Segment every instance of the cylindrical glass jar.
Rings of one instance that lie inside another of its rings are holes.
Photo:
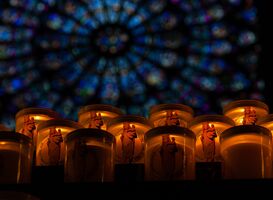
[[[141,116],[133,115],[124,115],[115,118],[110,121],[108,125],[108,132],[115,136],[116,140],[116,151],[115,155],[116,159],[115,160],[116,164],[142,163],[144,163],[144,134],[153,127],[152,126],[147,119]]]
[[[62,119],[50,119],[52,120],[45,121],[40,123],[37,128],[38,133],[37,136],[36,159],[36,166],[63,165],[64,159],[64,151],[63,138],[69,133],[77,129],[84,128],[78,123],[70,120]]]
[[[225,130],[220,136],[221,153],[223,160],[223,179],[253,179],[270,178],[272,171],[272,138],[271,134],[269,130],[261,126],[253,125],[242,125],[238,126],[235,126]]]
[[[28,107],[30,108],[25,108],[16,113],[16,132],[18,132],[33,138],[33,143],[35,148],[36,147],[37,139],[37,127],[41,122],[49,120],[55,118],[59,118],[60,116],[58,113],[50,109],[46,108],[38,108]],[[32,122],[32,118],[34,119]]]
[[[28,137],[19,133],[11,131],[0,131],[0,170],[0,184],[4,184],[27,183],[31,183],[31,173],[33,153],[33,147],[31,139]]]
[[[256,124],[257,120],[268,115],[269,111],[269,110],[268,106],[264,103],[258,100],[237,100],[231,102],[227,104],[223,107],[223,114],[228,117],[232,119],[235,123],[235,125],[243,125]],[[254,121],[253,123],[248,123],[246,119],[245,121],[247,111],[249,111],[250,115],[254,115],[254,117],[247,117]],[[255,118],[253,119],[250,118]]]
[[[103,130],[107,130],[107,125],[111,119],[112,119],[121,115],[123,115],[123,112],[118,108],[111,105],[103,104],[91,104],[93,105],[89,105],[81,107],[78,113],[78,122],[86,128],[98,128]]]
[[[155,127],[169,125],[177,125],[183,127],[187,127],[188,122],[193,118],[194,111],[191,107],[181,104],[158,104],[160,105],[156,105],[152,106],[149,112],[149,119],[153,125]]]
[[[220,148],[219,141],[219,137],[222,132],[227,129],[234,126],[236,124],[231,119],[227,117],[222,115],[217,115],[210,114],[206,115],[201,115],[196,117],[189,123],[188,128],[192,130],[195,133],[196,137],[196,151],[195,153],[197,162],[206,162],[221,161]]]
[[[163,180],[161,181],[176,180],[191,180],[195,179],[195,141],[196,136],[190,129],[182,127],[176,126],[160,126],[162,127],[157,127],[150,130],[145,134],[145,179],[148,181]]]
[[[115,137],[111,134],[106,131],[93,128],[86,128],[82,129],[78,129],[69,133],[65,138],[65,157],[64,168],[65,176],[64,178],[65,182],[108,182],[114,180],[114,159]]]

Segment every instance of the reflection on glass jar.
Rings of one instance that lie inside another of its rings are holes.
[[[115,161],[120,164],[139,163],[144,163],[144,134],[153,127],[146,118],[140,116],[132,115],[124,115],[116,118],[112,119],[108,125],[108,132],[115,136],[116,140],[116,157]]]
[[[66,135],[71,132],[77,129],[83,128],[81,125],[75,122],[70,120],[60,119],[50,119],[52,120],[45,121],[39,124],[37,128],[38,134],[37,138],[36,159],[36,165],[38,166],[61,165],[63,165],[64,157],[64,147],[63,140]]]
[[[161,104],[153,106],[152,106],[150,110],[149,120],[150,120],[154,127],[170,125],[175,125],[183,127],[187,127],[188,122],[193,118],[194,113],[192,108],[188,106],[181,104]]]
[[[65,162],[64,166],[65,174],[65,182],[98,182],[113,181],[114,175],[114,159],[115,137],[106,131],[92,128],[86,128],[84,129],[80,129],[70,132],[65,138]]]
[[[257,123],[257,125],[259,125],[266,128],[271,132],[271,137],[273,133],[273,114],[270,114],[266,116],[259,119]],[[272,169],[272,177],[270,178],[273,178],[273,166]],[[273,163],[273,159],[272,157],[272,161]],[[272,147],[273,149],[273,146]]]
[[[193,180],[195,177],[195,136],[193,132],[187,128],[174,126],[160,126],[152,129],[145,134],[145,149],[146,147],[145,156],[145,179],[149,181],[160,180],[164,181],[173,180]]]
[[[263,127],[255,125],[240,125],[228,129],[223,132],[220,136],[221,154],[223,158],[223,179],[251,179],[270,178],[272,170],[272,138],[271,134],[269,130]]]
[[[16,113],[16,131],[25,135],[33,139],[33,143],[36,148],[37,140],[37,127],[41,122],[49,120],[54,118],[58,118],[60,117],[58,113],[50,109],[44,108],[34,108],[30,107],[32,108],[27,108],[23,109]]]
[[[225,130],[235,125],[235,123],[229,118],[225,116],[221,115],[202,115],[195,117],[189,124],[189,129],[190,129],[195,133],[196,137],[196,154],[195,152],[197,162],[206,162],[221,161],[220,149],[219,138],[220,134]]]
[[[123,114],[123,112],[118,108],[111,105],[103,104],[91,104],[93,105],[89,105],[81,107],[78,113],[78,122],[86,128],[96,128],[104,130],[107,130],[107,124],[108,124],[110,120]]]
[[[235,123],[235,125],[255,125],[257,121],[261,118],[266,116],[269,112],[269,110],[268,106],[264,103],[258,100],[236,100],[238,101],[233,101],[227,104],[223,107],[223,111],[224,115],[232,119]]]
[[[22,134],[10,131],[0,131],[0,184],[15,183],[30,183],[31,179],[31,172],[33,153],[33,147],[32,142],[30,138]]]

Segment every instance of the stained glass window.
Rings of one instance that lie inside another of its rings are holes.
[[[260,49],[257,31],[257,9],[251,0],[209,0],[205,1],[193,0],[8,0],[0,3],[0,72],[1,122],[10,126],[14,126],[14,113],[27,106],[39,106],[51,108],[59,112],[66,118],[76,119],[79,106],[95,103],[105,103],[114,105],[123,109],[129,114],[138,114],[146,116],[151,106],[160,103],[182,103],[193,107],[197,114],[219,112],[225,102],[238,98],[253,98],[262,99],[263,82],[257,75],[258,58]]]

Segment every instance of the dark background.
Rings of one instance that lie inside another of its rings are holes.
[[[261,47],[260,62],[259,60],[258,74],[259,72],[263,78],[264,76],[265,84],[265,102],[269,107],[271,113],[273,110],[273,85],[272,66],[273,68],[272,55],[273,51],[272,44],[272,39],[273,35],[271,25],[272,25],[273,13],[271,7],[272,9],[272,3],[269,1],[256,1],[257,6],[258,10],[259,24],[260,28],[259,29]]]

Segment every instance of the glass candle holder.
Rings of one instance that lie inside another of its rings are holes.
[[[221,161],[219,138],[220,134],[225,130],[229,128],[234,126],[236,124],[231,119],[225,116],[221,115],[201,115],[196,117],[189,123],[189,124],[188,128],[192,130],[195,134],[196,136],[196,151],[195,153],[197,162],[206,162]]]
[[[31,139],[28,137],[19,133],[11,131],[0,131],[0,168],[1,166],[0,175],[0,184],[4,184],[27,183],[31,183],[31,172],[33,153],[33,147]]]
[[[106,131],[92,128],[85,128],[83,129],[78,129],[69,133],[65,138],[65,161],[64,166],[65,176],[64,178],[65,182],[106,182],[113,181],[114,177],[114,159],[115,137],[111,134]]]
[[[110,120],[121,115],[123,115],[123,112],[118,108],[111,105],[103,104],[91,104],[93,105],[82,106],[78,113],[78,122],[86,128],[96,128],[104,130],[107,130],[107,125]]]
[[[29,107],[31,108],[27,108],[23,109],[16,113],[16,129],[15,127],[16,132],[22,133],[23,134],[33,139],[34,148],[35,146],[36,148],[37,138],[37,127],[41,122],[49,120],[54,118],[58,118],[60,117],[58,113],[50,109],[46,108],[35,108]]]
[[[256,124],[257,120],[268,115],[269,111],[269,110],[268,106],[264,103],[258,100],[236,100],[238,101],[233,101],[227,104],[223,107],[223,111],[224,115],[232,119],[235,123],[235,125],[245,125]]]
[[[144,134],[153,127],[152,126],[147,119],[141,116],[131,115],[124,115],[115,118],[110,121],[108,125],[108,132],[115,136],[116,140],[116,158],[115,160],[116,164],[142,163],[144,163]]]
[[[157,127],[150,130],[145,134],[145,179],[148,181],[163,180],[161,181],[178,180],[191,180],[195,179],[195,135],[190,129],[182,127],[176,126],[160,126],[162,127]]]
[[[63,165],[64,161],[64,147],[63,138],[69,133],[77,129],[83,128],[81,125],[76,122],[70,120],[62,119],[50,119],[52,120],[45,121],[40,123],[37,128],[38,133],[37,137],[36,158],[36,166],[50,166]]]
[[[272,138],[271,134],[269,130],[261,126],[253,125],[241,125],[232,127],[224,131],[220,136],[221,153],[223,160],[223,179],[253,179],[270,178],[272,171]]]
[[[188,122],[193,118],[194,113],[192,108],[188,106],[181,104],[161,104],[153,106],[152,106],[149,112],[149,119],[153,125],[155,127],[169,125],[177,125],[183,127],[187,127]]]

